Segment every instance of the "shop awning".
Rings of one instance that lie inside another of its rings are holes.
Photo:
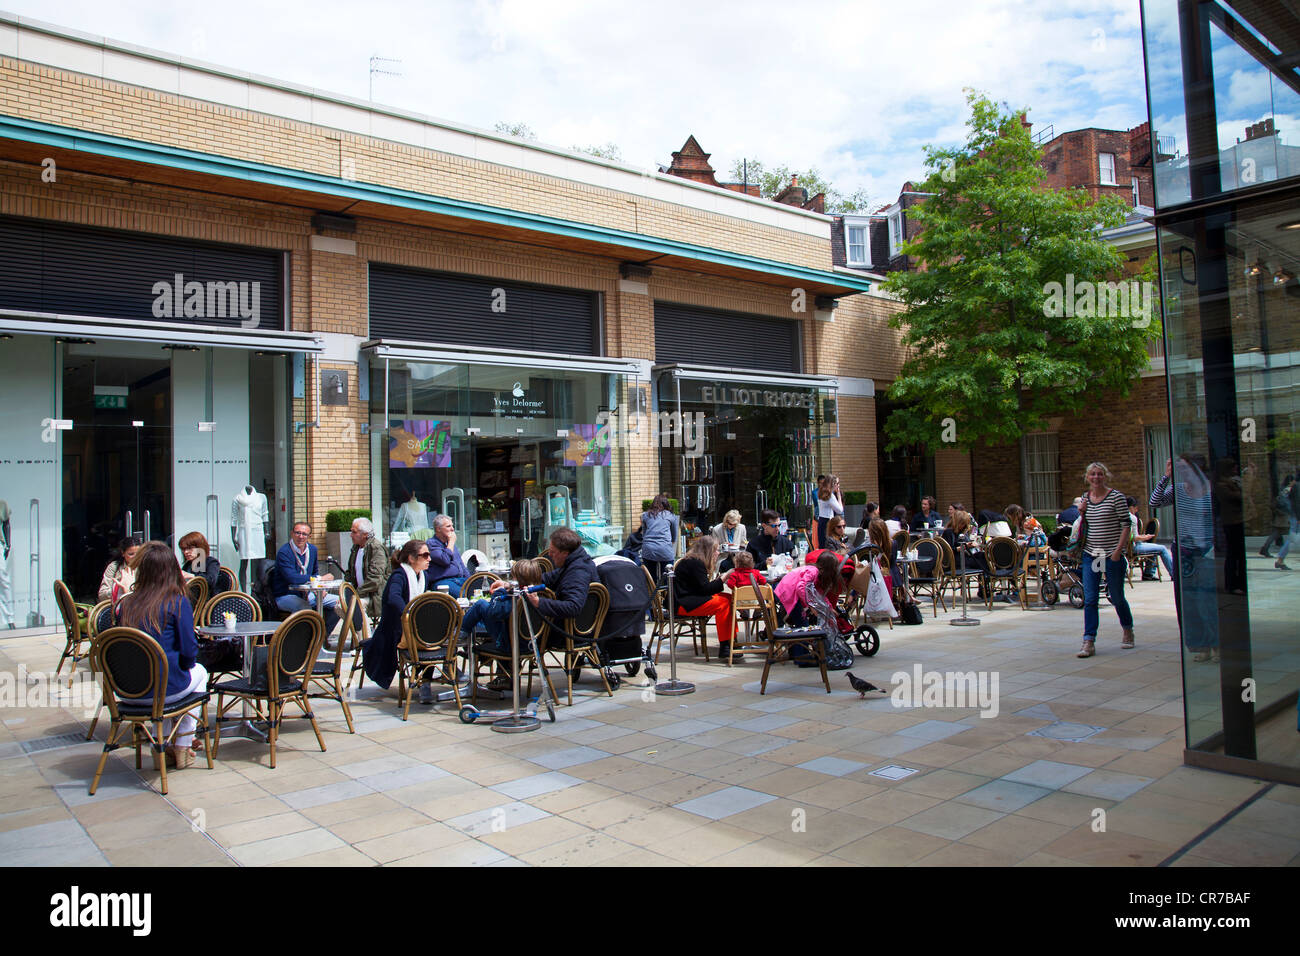
[[[380,358],[449,365],[463,364],[571,370],[647,378],[649,361],[581,355],[468,348],[464,346],[413,341],[380,339],[363,342],[360,350]]]
[[[738,368],[682,364],[654,365],[653,373],[656,377],[663,374],[671,374],[675,379],[717,382],[732,382],[744,385],[748,384],[781,386],[789,388],[804,388],[828,390],[839,390],[838,380],[834,377],[794,373],[784,373]]]
[[[316,334],[268,329],[187,325],[170,323],[129,323],[124,320],[80,315],[68,315],[0,309],[0,331],[16,334],[113,341],[126,341],[206,347],[232,348],[270,352],[319,354],[325,350],[324,338]]]

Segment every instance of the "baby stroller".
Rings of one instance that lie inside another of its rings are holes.
[[[655,668],[643,643],[647,613],[652,599],[645,571],[633,560],[616,554],[595,559],[599,579],[609,592],[610,604],[596,643],[600,661],[611,688],[621,683],[621,678],[613,673],[613,668],[621,664],[629,677],[635,676],[644,664],[647,676],[653,681],[657,679]],[[575,668],[571,678],[576,682],[582,668]]]
[[[1044,604],[1053,605],[1057,603],[1061,592],[1065,591],[1072,607],[1082,608],[1084,604],[1081,567],[1084,555],[1078,541],[1070,542],[1071,527],[1067,524],[1053,532],[1048,539],[1048,544],[1054,558],[1053,565],[1054,573],[1043,569],[1040,587]]]
[[[855,583],[865,586],[864,579],[857,576],[869,570],[869,565],[856,566],[852,554],[842,562],[841,569],[844,585],[840,602],[835,606],[836,628],[843,639],[853,644],[861,655],[868,657],[873,656],[879,651],[880,642],[879,633],[873,625],[873,621],[882,620],[888,621],[892,629],[892,619],[885,616],[875,615],[865,609],[865,591],[860,591],[854,587]],[[852,620],[855,615],[859,623],[855,625]],[[873,549],[876,554],[879,549]]]

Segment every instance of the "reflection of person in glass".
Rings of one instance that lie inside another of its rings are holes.
[[[11,545],[11,511],[6,501],[0,498],[0,628],[11,629],[15,627],[12,604],[11,579],[8,568]]]
[[[1151,493],[1149,505],[1153,508],[1175,504],[1178,539],[1175,554],[1175,598],[1185,643],[1198,663],[1218,659],[1217,605],[1215,573],[1213,557],[1214,535],[1211,485],[1197,457],[1184,452],[1176,461],[1167,461],[1165,473]]]

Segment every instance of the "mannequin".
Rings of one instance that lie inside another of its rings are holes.
[[[15,627],[12,604],[11,579],[9,572],[9,558],[11,547],[11,511],[6,501],[0,498],[0,628],[11,629]]]
[[[418,500],[416,492],[412,491],[407,501],[401,505],[396,521],[392,530],[410,532],[416,530],[430,527],[427,506]]]
[[[266,541],[269,531],[270,512],[266,496],[256,490],[252,484],[246,484],[235,496],[232,502],[231,523],[232,540],[240,559],[240,588],[247,593],[249,588],[248,576],[251,562],[266,557]]]

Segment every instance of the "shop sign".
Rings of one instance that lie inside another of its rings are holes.
[[[391,468],[449,468],[451,463],[451,423],[447,421],[425,420],[402,420],[389,428],[389,464]]]
[[[127,400],[125,395],[94,395],[94,409],[126,410],[127,406]]]
[[[784,408],[798,408],[813,409],[815,401],[815,391],[785,391],[738,387],[701,385],[700,390],[700,401],[706,403]]]
[[[521,382],[515,382],[510,393],[498,392],[492,396],[492,414],[509,419],[532,419],[549,417],[544,402],[530,399]]]

